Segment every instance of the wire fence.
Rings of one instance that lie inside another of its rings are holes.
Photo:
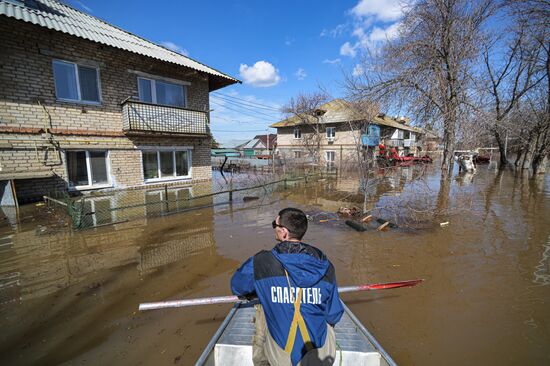
[[[65,192],[57,192],[44,197],[46,204],[50,207],[62,210],[69,216],[73,229],[78,230],[97,227],[125,222],[137,218],[163,216],[209,207],[257,199],[260,196],[269,194],[278,189],[286,189],[302,181],[306,184],[335,174],[330,172],[317,172],[319,173],[301,175],[289,174],[274,180],[266,181],[266,177],[256,177],[256,184],[250,184],[253,180],[249,177],[245,177],[245,182],[232,180],[223,184],[217,191],[211,183],[198,183],[191,186],[166,186],[146,190],[142,189],[117,191],[107,194],[85,195],[77,197],[71,197]],[[254,194],[248,197],[244,194]]]

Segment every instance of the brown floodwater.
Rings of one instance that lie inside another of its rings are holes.
[[[304,240],[324,250],[336,267],[338,284],[347,285],[423,278],[427,281],[413,288],[343,295],[344,301],[400,365],[550,365],[550,176],[529,179],[508,171],[499,173],[494,165],[480,167],[475,175],[455,175],[449,183],[441,185],[437,164],[382,170],[368,183],[370,198],[367,205],[374,215],[396,222],[399,227],[386,231],[355,232],[332,214],[341,206],[362,206],[358,179],[341,174],[337,179],[331,178],[256,191],[236,195],[233,205],[224,204],[228,197],[209,199],[215,206],[164,216],[150,215],[137,209],[110,219],[121,223],[78,231],[70,230],[62,215],[50,212],[46,206],[23,206],[17,223],[10,214],[0,220],[0,359],[2,365],[186,365],[193,364],[229,310],[230,305],[137,312],[140,302],[230,294],[229,281],[234,270],[250,255],[275,245],[271,223],[279,210],[290,205],[301,208],[313,217]],[[267,177],[235,176],[235,186],[268,180]],[[205,191],[221,189],[220,179]],[[242,201],[244,196],[257,195],[261,199]],[[189,193],[205,192],[204,184]],[[94,223],[105,222],[105,217],[96,217]]]

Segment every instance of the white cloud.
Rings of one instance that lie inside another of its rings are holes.
[[[352,75],[356,77],[360,76],[364,74],[364,69],[362,65],[360,64],[356,64],[353,69],[352,74]]]
[[[272,64],[266,61],[257,61],[253,66],[249,66],[245,64],[240,64],[240,75],[245,83],[257,87],[269,87],[277,85],[281,79],[279,72]]]
[[[342,61],[341,60],[340,58],[336,58],[331,60],[330,59],[326,59],[321,63],[328,64],[338,64]]]
[[[287,46],[291,46],[295,41],[295,40],[296,39],[292,38],[287,37],[285,41],[285,45]]]
[[[189,56],[189,52],[185,49],[174,43],[170,41],[164,41],[160,43],[162,44],[161,45],[173,51],[181,54],[187,56]]]
[[[294,74],[298,80],[304,80],[307,76],[307,74],[303,68],[299,68]]]
[[[357,44],[356,44],[352,46],[350,43],[351,42],[347,42],[343,44],[340,49],[340,55],[344,56],[348,56],[353,58],[355,57],[357,53],[356,48],[357,48]]]
[[[374,27],[367,38],[372,42],[378,42],[382,41],[391,40],[397,37],[398,35],[400,25],[399,21],[385,28]]]
[[[336,28],[330,29],[323,29],[320,34],[321,37],[330,37],[335,38],[342,35],[346,29],[346,25],[344,24],[340,24],[335,27]]]
[[[363,18],[373,17],[377,20],[388,22],[389,21],[396,21],[403,15],[403,7],[404,5],[402,0],[360,0],[358,4],[351,10],[352,14],[358,17],[365,17]]]

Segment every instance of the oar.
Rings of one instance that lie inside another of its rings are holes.
[[[167,301],[161,302],[143,303],[139,305],[139,311],[147,310],[151,310],[164,308],[181,307],[212,304],[244,302],[249,301],[235,296],[222,296],[220,297],[214,297],[191,299]],[[423,279],[415,279],[417,280],[400,281],[387,283],[369,284],[354,286],[338,287],[338,293],[344,293],[362,291],[366,291],[390,289],[404,287],[412,287],[425,280]]]

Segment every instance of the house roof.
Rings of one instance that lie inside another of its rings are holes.
[[[253,138],[258,139],[259,139],[266,148],[267,148],[268,145],[270,148],[276,145],[277,141],[277,135],[275,134],[271,134],[267,135],[257,135]],[[269,145],[268,142],[268,135],[269,137]]]
[[[248,142],[243,145],[240,146],[240,148],[245,149],[253,149],[257,147],[257,145],[261,143],[262,142],[258,139],[255,138],[248,141]]]
[[[0,0],[0,15],[26,22],[91,41],[114,47],[126,51],[150,57],[162,61],[190,68],[209,75],[209,91],[215,90],[236,83],[240,83],[239,80],[188,57],[151,42],[138,36],[107,23],[97,18],[72,8],[62,3],[52,0],[10,0]]]
[[[321,117],[320,115],[319,123],[324,124],[346,123],[352,121],[360,121],[368,118],[366,115],[361,113],[352,107],[350,103],[340,99],[336,99],[320,106],[319,109],[325,112]],[[408,125],[407,122],[403,123],[389,116],[378,114],[371,122],[378,125],[386,126],[418,133],[424,133],[421,129]],[[306,124],[304,121],[296,116],[291,117],[273,124],[269,127],[275,128],[292,127]],[[314,118],[312,117],[306,116],[313,123]]]

